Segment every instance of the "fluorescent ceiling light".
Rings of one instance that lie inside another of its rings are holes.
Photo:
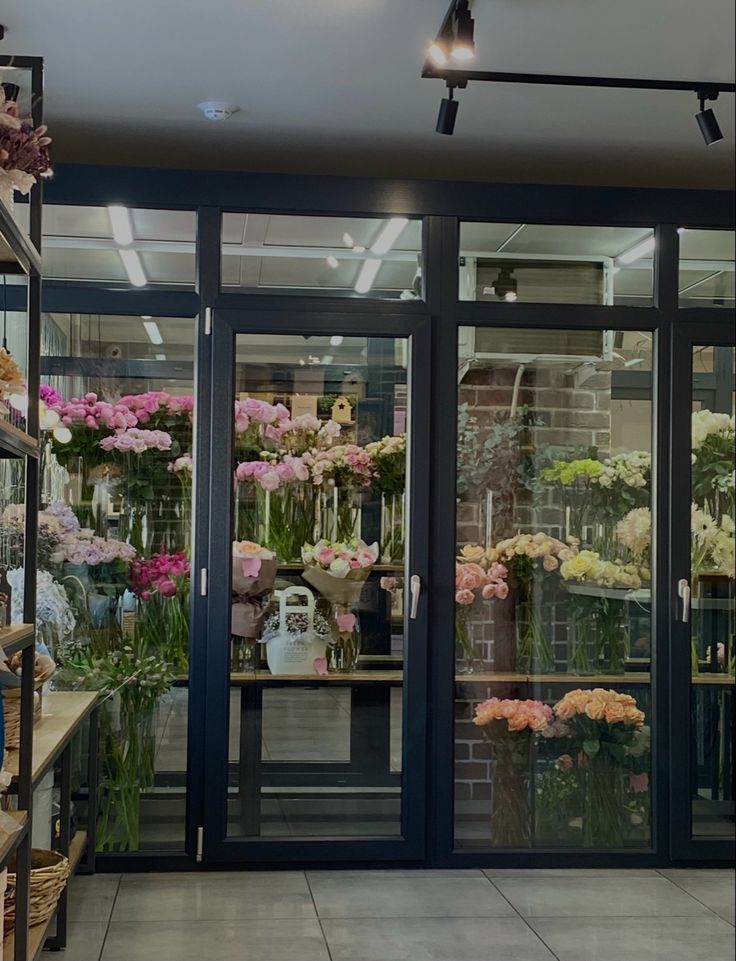
[[[362,294],[367,293],[372,287],[378,272],[382,264],[382,260],[377,258],[369,258],[364,261],[355,286],[355,291]]]
[[[128,275],[131,284],[136,287],[142,287],[147,285],[147,279],[137,252],[130,249],[120,249],[118,252]]]
[[[354,241],[350,233],[344,232],[342,239],[344,244],[348,247],[353,247]]]
[[[330,345],[334,347],[341,346],[344,340],[343,335],[332,335],[330,338]]]
[[[383,228],[371,248],[371,253],[378,255],[382,255],[388,252],[392,247],[409,222],[407,218],[398,217],[390,219]]]
[[[144,321],[143,325],[152,344],[157,345],[161,345],[163,342],[163,338],[156,321]]]
[[[141,315],[141,319],[145,321],[146,320],[151,320],[153,316],[149,315]]]
[[[354,245],[352,249],[354,253],[364,253],[366,250],[365,246],[361,245]]]
[[[630,264],[646,256],[654,251],[655,247],[655,238],[653,233],[620,255],[616,260],[622,264]]]
[[[133,235],[129,212],[126,207],[119,205],[108,206],[108,211],[113,237],[117,244],[124,247],[133,243]]]
[[[329,255],[326,259],[329,266],[334,269],[339,266],[339,262],[337,258],[333,255]]]

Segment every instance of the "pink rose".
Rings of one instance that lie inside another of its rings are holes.
[[[335,558],[335,552],[333,548],[329,547],[324,547],[315,554],[315,558],[317,562],[323,565],[330,565]]]
[[[489,583],[484,586],[482,590],[482,595],[484,599],[489,600],[495,597],[497,589],[497,585],[493,583]]]
[[[496,597],[502,600],[507,597],[509,592],[509,588],[508,584],[502,581],[496,585]]]
[[[267,491],[274,491],[278,489],[281,482],[278,473],[274,470],[269,470],[260,477],[259,481],[262,488]]]
[[[356,621],[356,617],[354,613],[350,612],[348,613],[336,614],[336,621],[338,629],[341,633],[349,633],[353,631]]]
[[[242,573],[244,577],[256,577],[259,575],[262,565],[261,559],[257,557],[242,558]]]
[[[176,583],[167,578],[160,582],[159,587],[159,592],[165,597],[172,597],[176,595],[177,591]]]
[[[556,760],[555,765],[559,771],[566,773],[572,769],[574,763],[572,757],[568,754],[563,754]]]
[[[455,599],[457,604],[468,605],[473,603],[475,599],[475,596],[472,590],[468,589],[461,589],[456,592]]]

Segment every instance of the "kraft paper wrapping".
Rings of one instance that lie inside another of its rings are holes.
[[[319,568],[308,566],[303,573],[303,579],[309,583],[323,596],[333,603],[355,607],[359,602],[363,587],[369,573],[368,569],[353,571],[345,578],[338,578]]]
[[[272,591],[277,569],[276,561],[263,559],[258,577],[243,575],[239,559],[234,556],[232,581],[233,599],[231,615],[231,634],[250,639],[257,639],[260,635],[265,612],[260,599]]]

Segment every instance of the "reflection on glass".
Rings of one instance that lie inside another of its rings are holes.
[[[725,307],[733,309],[736,302],[734,280],[736,265],[736,234],[732,231],[679,228],[680,263],[679,268],[679,302],[681,307]]]
[[[183,847],[186,792],[187,677],[189,646],[189,553],[191,541],[192,423],[193,412],[191,359],[195,321],[164,318],[45,314],[42,326],[42,457],[39,571],[39,617],[48,617],[48,647],[60,667],[53,683],[60,689],[102,689],[112,692],[101,711],[101,771],[98,846],[105,851]]]
[[[230,836],[398,835],[401,816],[401,716],[406,456],[406,370],[403,341],[386,338],[237,335],[234,446],[235,504],[232,558],[230,758],[232,797],[227,811]]]
[[[459,299],[504,303],[525,302],[648,306],[652,301],[654,234],[652,228],[642,227],[631,228],[473,222],[462,222],[460,228]]]
[[[421,221],[401,217],[363,218],[224,213],[222,220],[222,285],[224,289],[242,289],[263,293],[359,297],[408,300],[422,296],[421,259]]]
[[[734,349],[730,347],[693,347],[692,485],[691,531],[691,630],[692,700],[691,730],[692,830],[695,836],[734,837],[733,766],[732,754],[733,732],[734,638],[735,603],[734,598],[734,530],[736,521],[734,503]],[[698,359],[705,353],[712,355],[712,373],[706,380],[698,371]]]
[[[2,330],[0,336],[0,420],[25,432],[28,406],[26,382],[27,377],[28,339],[28,282],[25,277],[14,275],[2,275]]]
[[[649,772],[651,637],[651,335],[641,332],[460,328],[461,369],[458,391],[456,621],[455,844],[467,848],[569,847],[612,848],[647,846],[650,838]]]

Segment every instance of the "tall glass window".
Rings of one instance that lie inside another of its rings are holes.
[[[459,334],[457,475],[455,743],[455,842],[459,848],[636,848],[650,845],[651,597],[652,337],[644,332],[464,327]]]
[[[180,318],[53,313],[42,317],[42,460],[39,571],[39,609],[57,612],[47,643],[60,668],[53,682],[61,689],[102,689],[110,694],[101,707],[99,849],[110,852],[183,847],[185,837],[187,716],[193,417],[192,366],[195,320]]]
[[[654,234],[651,227],[626,228],[513,223],[462,222],[460,229],[459,299],[505,303],[571,303],[646,306],[652,303]]]
[[[224,213],[222,223],[222,285],[224,290],[245,290],[262,293],[312,295],[407,300],[422,296],[421,258],[422,244],[421,221],[398,217],[371,218],[301,216],[243,213]]]
[[[679,302],[681,307],[724,307],[733,309],[736,302],[734,280],[736,265],[735,258],[736,236],[733,231],[680,228]]]

